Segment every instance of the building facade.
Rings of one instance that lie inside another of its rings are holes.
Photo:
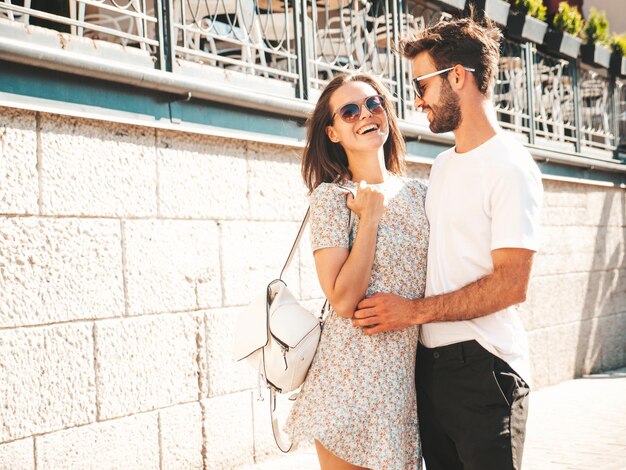
[[[394,95],[409,151],[407,173],[426,182],[434,156],[452,144],[452,136],[431,134],[424,115],[411,108],[410,67],[391,53],[391,43],[403,34],[458,13],[465,1],[411,2],[334,0],[329,2],[217,0],[84,0],[34,3],[0,1],[0,469],[153,468],[158,469],[235,468],[275,456],[267,400],[260,401],[254,370],[231,359],[236,319],[254,295],[279,273],[308,204],[299,169],[306,117],[325,83],[338,72],[364,70],[380,75]],[[495,97],[500,125],[526,144],[542,170],[545,191],[542,248],[537,255],[528,299],[521,312],[530,340],[535,388],[626,364],[626,170],[623,152],[626,81],[608,68],[551,52],[542,43],[509,34],[504,14],[505,39]],[[286,279],[289,286],[313,310],[323,303],[307,238],[303,241]]]

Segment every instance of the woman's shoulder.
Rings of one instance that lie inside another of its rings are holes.
[[[328,183],[324,182],[315,188],[311,193],[309,197],[311,203],[332,204],[345,206],[346,194],[350,191],[352,191],[351,182],[343,183]]]
[[[356,186],[353,182],[349,181],[345,181],[340,183],[331,183],[325,182],[321,183],[311,192],[310,197],[318,197],[322,195],[327,196],[345,196],[346,193],[354,190]]]

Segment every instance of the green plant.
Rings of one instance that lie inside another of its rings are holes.
[[[593,7],[591,7],[589,18],[587,21],[584,31],[584,36],[588,44],[592,44],[597,43],[603,45],[608,45],[609,37],[609,24],[604,11],[599,11]]]
[[[612,50],[617,54],[622,56],[622,57],[626,56],[626,32],[621,34],[614,34],[611,39],[610,44]]]
[[[514,9],[524,14],[529,15],[538,19],[544,22],[546,18],[547,8],[543,4],[542,0],[514,0],[513,5]]]
[[[557,12],[553,18],[553,26],[559,30],[565,32],[574,36],[578,36],[584,25],[584,21],[581,14],[576,6],[571,6],[566,2],[564,1],[559,3]]]

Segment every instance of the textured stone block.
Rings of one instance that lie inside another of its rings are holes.
[[[192,403],[185,405],[172,407],[160,411],[160,429],[163,461],[162,468],[166,470],[203,470],[202,441],[202,416],[200,403]]]
[[[224,305],[247,305],[257,294],[262,292],[270,281],[279,277],[282,268],[291,248],[299,227],[298,223],[278,222],[226,222],[221,225],[221,245],[222,249]],[[296,253],[286,277],[287,284],[294,295],[299,296],[298,254]]]
[[[544,207],[541,211],[541,221],[540,223],[542,227],[553,226],[580,226],[593,225],[586,208],[576,207]]]
[[[624,243],[624,229],[617,227],[575,227],[544,227],[544,241],[535,261],[534,274],[539,275],[595,271],[601,271],[626,268],[626,247]]]
[[[249,210],[247,191],[247,169],[245,143],[241,141],[183,133],[159,131],[158,138],[159,170],[159,193],[161,214],[168,217],[194,217],[228,219],[244,218],[248,216]]]
[[[240,465],[252,464],[253,460],[253,422],[251,398],[252,392],[241,392],[239,393],[204,400],[205,416],[206,442],[207,455],[206,468],[214,470],[222,469],[229,470]]]
[[[522,316],[527,329],[534,329],[543,328],[553,325],[579,321],[608,313],[615,307],[615,301],[619,284],[624,288],[625,281],[621,281],[616,271],[601,271],[592,273],[587,272],[536,277],[531,278],[527,301],[523,308],[526,313]]]
[[[544,197],[543,199],[545,207],[577,207],[586,208],[586,200],[587,186],[569,182],[556,181],[550,180],[543,180],[544,192]]]
[[[119,222],[103,220],[16,218],[0,218],[0,320],[0,327],[5,327],[120,315],[124,313],[124,301],[120,228]]]
[[[624,337],[626,333],[626,322],[623,315],[612,315],[552,326],[528,332],[535,386],[539,388],[583,375],[623,366],[625,361],[624,352]]]
[[[626,312],[626,269],[618,270],[614,269],[606,271],[597,271],[588,274],[589,284],[595,288],[596,298],[595,308],[590,312],[593,314],[586,317],[604,315],[609,315]]]
[[[625,239],[626,229],[621,227],[611,226],[606,227],[598,227],[596,238],[594,245],[594,262],[590,269],[594,271],[614,269],[622,269],[626,268],[626,246]]]
[[[187,221],[126,221],[124,225],[126,264],[126,274],[129,312],[135,314],[187,310],[221,305],[220,263],[217,225],[213,222]]]
[[[550,378],[549,350],[547,329],[541,329],[528,332],[528,341],[530,353],[530,359],[532,383],[532,387],[536,389],[540,388],[549,384]]]
[[[544,226],[542,230],[542,241],[541,252],[548,254],[569,254],[575,252],[596,252],[598,236],[602,235],[604,229],[596,227],[572,227]]]
[[[88,323],[73,323],[54,326],[5,330],[0,331],[0,413],[0,442],[11,440],[95,421],[95,388],[92,325]]]
[[[622,270],[617,270],[606,272],[607,281],[606,284],[605,291],[610,290],[610,296],[607,302],[606,310],[608,314],[626,313],[626,269],[620,269]]]
[[[600,335],[599,323],[597,319],[593,319],[583,321],[578,325],[579,339],[577,347],[576,364],[577,375],[589,374],[600,371],[602,367],[602,343],[603,339]]]
[[[581,339],[581,333],[580,322],[574,322],[555,326],[548,329],[549,346],[550,350],[543,352],[549,356],[550,368],[550,375],[549,380],[550,384],[554,384],[563,381],[575,378],[576,374],[577,355],[585,353],[581,346],[581,342],[587,342]]]
[[[303,182],[300,172],[300,168],[302,149],[278,146],[260,143],[250,142],[248,146],[248,174],[249,186],[248,197],[250,205],[251,217],[255,219],[278,220],[300,220],[304,217],[308,204],[308,191]]]
[[[36,117],[35,113],[8,108],[0,107],[0,213],[36,214],[38,210],[38,193],[39,195],[37,168],[37,144]]]
[[[144,127],[136,127],[125,124],[71,118],[66,116],[43,115],[41,122],[41,169],[43,214],[93,215],[102,216],[139,216],[156,215],[156,159],[154,130]]]
[[[23,439],[4,444],[0,444],[0,470],[34,470],[35,468],[33,445],[33,439]]]
[[[157,414],[144,414],[136,416],[83,426],[37,437],[37,469],[54,469],[91,470],[95,468],[102,470],[122,469],[127,470],[159,470],[159,444],[157,418]]]
[[[98,404],[99,418],[106,419],[191,401],[198,399],[198,370],[196,341],[202,321],[196,316],[191,314],[170,314],[163,315],[115,320],[107,320],[96,323],[96,350]]]
[[[565,380],[573,378],[576,374],[576,362],[579,354],[584,354],[584,349],[579,345],[581,341],[579,323],[570,323],[528,332],[529,345],[531,354],[531,364],[533,388],[538,389]]]
[[[600,334],[602,338],[602,370],[610,370],[622,367],[626,364],[626,314],[619,314],[598,318]]]
[[[540,307],[536,309],[534,300],[537,294],[533,294],[529,289],[527,300],[525,303],[518,307],[518,312],[523,323],[525,330],[528,331],[544,328],[542,322],[545,321],[542,317],[542,311]]]
[[[239,315],[244,311],[246,307],[240,307],[208,311],[205,318],[206,328],[206,352],[208,367],[208,388],[209,396],[217,396],[253,388],[258,384],[258,374],[245,360],[237,362],[233,358],[233,348],[235,340],[235,329]]]
[[[603,226],[617,226],[622,228],[626,226],[626,191],[618,188],[606,188],[595,188],[587,192],[586,197],[588,218],[592,224]]]
[[[595,257],[593,252],[574,252],[566,254],[562,253],[554,254],[548,254],[539,252],[535,259],[533,267],[533,274],[538,276],[562,274],[581,272],[586,272],[593,266]]]

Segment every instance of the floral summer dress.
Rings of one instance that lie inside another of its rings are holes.
[[[372,469],[404,470],[421,468],[421,455],[414,381],[415,358],[419,332],[419,327],[367,336],[349,320],[331,312],[326,320],[317,352],[302,389],[291,411],[287,424],[287,431],[296,443],[316,439],[333,454],[350,463]],[[424,297],[429,225],[424,210],[426,187],[416,180],[391,175],[384,183],[375,186],[385,194],[386,208],[378,228],[376,251],[367,296],[379,292],[390,292],[412,299]],[[349,211],[346,206],[346,190],[335,184],[323,183],[310,194],[312,250],[329,247],[351,247],[358,229],[358,217],[349,233]],[[348,181],[342,184],[356,191],[356,184]]]

